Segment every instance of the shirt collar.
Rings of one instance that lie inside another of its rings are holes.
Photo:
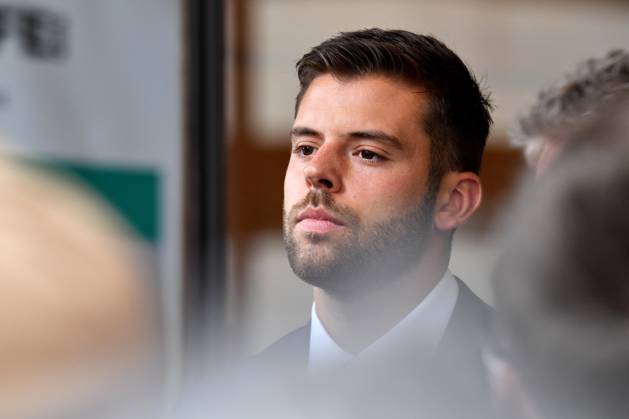
[[[413,347],[413,353],[418,357],[427,358],[434,354],[444,333],[456,303],[459,291],[457,282],[451,273],[447,271],[439,282],[421,302],[395,326],[359,354],[355,356],[343,350],[329,335],[317,315],[314,302],[312,307],[311,318],[309,362],[309,371],[317,371],[337,367],[344,364],[374,360],[399,348]]]

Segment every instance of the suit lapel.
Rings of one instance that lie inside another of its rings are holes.
[[[256,364],[271,368],[278,368],[279,371],[286,371],[290,373],[302,373],[306,372],[308,363],[310,342],[310,331],[311,323],[309,322],[304,326],[299,328],[280,339],[254,358],[255,365]]]

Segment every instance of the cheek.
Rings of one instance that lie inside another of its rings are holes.
[[[375,177],[367,181],[358,182],[358,186],[352,200],[373,216],[378,219],[390,217],[396,214],[404,213],[407,209],[416,207],[420,203],[425,191],[425,185],[420,174],[414,173],[409,175],[389,176],[383,176]]]

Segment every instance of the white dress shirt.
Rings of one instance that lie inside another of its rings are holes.
[[[312,307],[311,320],[309,358],[308,369],[312,372],[333,368],[349,363],[366,362],[390,351],[411,344],[417,349],[416,353],[418,358],[428,358],[434,354],[444,333],[456,303],[459,291],[457,282],[451,273],[447,271],[442,278],[424,299],[408,314],[390,330],[358,354],[354,355],[344,351],[329,335],[316,313],[316,308],[314,302]]]

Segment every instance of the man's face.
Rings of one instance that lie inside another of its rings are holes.
[[[303,96],[291,133],[292,151],[284,182],[284,235],[291,265],[298,276],[320,288],[350,286],[341,282],[350,281],[349,277],[366,276],[377,271],[378,275],[398,272],[417,262],[432,225],[432,191],[427,191],[429,160],[429,140],[422,127],[422,119],[428,104],[428,96],[419,89],[384,76],[369,76],[340,80],[327,73],[316,78]]]

